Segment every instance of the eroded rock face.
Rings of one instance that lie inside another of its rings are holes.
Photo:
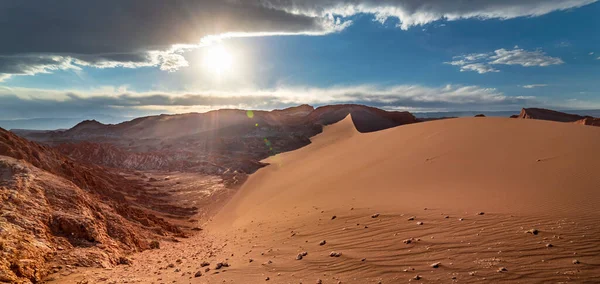
[[[117,264],[123,254],[149,248],[149,238],[154,234],[147,229],[152,227],[158,232],[177,234],[181,233],[177,227],[155,216],[129,206],[120,190],[124,188],[137,188],[136,184],[128,181],[107,169],[89,165],[80,164],[63,156],[49,147],[30,142],[0,128],[0,222],[0,281],[15,283],[24,279],[39,283],[48,272],[49,263],[69,264],[73,265],[105,267]]]
[[[554,121],[561,122],[574,122],[582,119],[585,117],[577,115],[565,113],[557,111],[547,109],[537,108],[523,108],[519,114],[518,118],[527,119],[534,119]]]

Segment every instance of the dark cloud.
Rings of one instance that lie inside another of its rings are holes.
[[[281,34],[325,34],[345,29],[352,21],[335,18],[332,14],[346,16],[362,13],[374,15],[377,20],[384,21],[390,17],[398,19],[403,29],[443,19],[453,20],[465,18],[497,18],[506,19],[523,16],[538,16],[554,11],[583,6],[598,0],[486,0],[293,0],[112,0],[92,1],[70,0],[52,1],[4,0],[0,3],[0,71],[0,81],[12,74],[32,74],[67,68],[65,64],[48,64],[49,56],[61,56],[56,61],[83,66],[91,66],[100,68],[158,66],[165,70],[172,71],[188,64],[180,53],[173,49],[173,45],[196,45],[206,36],[228,34],[235,36]]]
[[[291,32],[324,31],[318,18],[293,14],[259,5],[250,1],[198,0],[117,0],[89,1],[72,0],[50,1],[35,1],[5,0],[0,3],[0,34],[4,40],[0,48],[0,55],[31,53],[73,54],[88,55],[118,54],[118,56],[151,50],[164,50],[175,44],[197,44],[205,36],[233,32]]]

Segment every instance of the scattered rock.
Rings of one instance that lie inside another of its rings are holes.
[[[439,262],[438,262],[431,264],[431,267],[434,268],[439,268],[439,267],[441,263]]]
[[[125,257],[119,257],[118,263],[121,265],[131,265],[132,263],[132,262],[129,258]]]
[[[151,241],[149,244],[150,249],[160,249],[160,244],[159,242],[154,240],[155,241]]]
[[[407,239],[403,241],[405,244],[409,244],[412,243],[412,239]]]
[[[549,248],[553,247],[553,244],[549,243],[545,245],[547,246],[545,247]]]
[[[205,267],[210,265],[210,263],[206,261],[203,261],[200,265],[200,267]]]
[[[316,284],[322,284],[322,280],[321,279],[317,279],[316,282]]]
[[[464,221],[464,218],[459,218],[459,221]]]
[[[536,229],[531,229],[527,231],[526,232],[526,233],[536,235],[538,235],[539,231]]]
[[[507,272],[508,271],[505,267],[502,267],[498,268],[497,272]]]
[[[222,268],[223,266],[223,264],[219,262],[219,263],[216,264],[215,269],[217,270]]]
[[[265,281],[269,281],[270,279],[271,278],[267,277],[266,276]]]
[[[421,222],[417,222],[417,225],[423,225],[425,223]]]
[[[249,260],[249,263],[252,263],[254,261],[251,257]]]
[[[343,254],[341,252],[337,252],[334,251],[330,252],[329,256],[332,257],[339,257]]]
[[[194,275],[194,277],[198,277],[202,276],[202,275],[201,271],[197,271]]]
[[[167,265],[167,268],[174,268],[175,266],[175,265],[171,263]]]
[[[335,216],[334,214],[331,218],[331,220],[333,220],[337,218],[336,214]]]
[[[380,216],[380,214],[378,213],[374,214],[370,217],[372,218],[376,218]]]
[[[326,240],[322,240],[319,244],[321,246],[325,245],[326,244]]]
[[[420,280],[422,277],[420,275],[416,275],[412,278],[415,280]]]
[[[302,253],[300,253],[296,256],[296,260],[302,260],[303,258],[303,257]]]
[[[447,214],[444,218],[448,219],[449,217]]]
[[[571,262],[574,264],[580,264],[580,261],[576,259]]]
[[[415,218],[417,217],[414,216],[410,217],[406,220],[411,221],[415,220]]]
[[[478,212],[477,215],[483,215],[486,213],[482,212]]]

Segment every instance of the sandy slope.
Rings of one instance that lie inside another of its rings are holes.
[[[373,133],[358,133],[348,117],[339,123],[328,127],[306,147],[269,158],[271,165],[252,175],[236,195],[207,226],[204,234],[178,244],[176,249],[168,248],[146,253],[136,258],[133,267],[84,274],[90,279],[168,283],[262,283],[268,278],[271,283],[395,283],[417,282],[442,283],[462,282],[573,283],[599,283],[600,279],[600,177],[595,171],[600,167],[600,128],[543,121],[494,118],[471,118],[444,120],[403,126]],[[227,261],[231,267],[214,270],[216,261]],[[210,272],[199,267],[201,260],[211,261]],[[165,264],[184,257],[182,263],[170,268]],[[297,254],[304,251],[309,254],[296,261]],[[331,251],[342,253],[340,257],[329,257]],[[212,243],[199,248],[198,244],[207,240]],[[531,229],[538,229],[537,235],[525,233]],[[203,276],[193,277],[195,271],[202,271]]]

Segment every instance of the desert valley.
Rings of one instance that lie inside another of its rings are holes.
[[[144,117],[111,126],[87,120],[66,131],[0,130],[0,195],[2,199],[0,223],[0,283],[337,283],[499,283],[595,283],[600,281],[600,190],[600,179],[594,170],[600,167],[598,119],[541,109],[525,109],[511,117],[471,117],[420,120],[408,112],[395,112],[359,105],[333,105],[316,108],[303,106],[271,111],[221,110],[210,112]]]

